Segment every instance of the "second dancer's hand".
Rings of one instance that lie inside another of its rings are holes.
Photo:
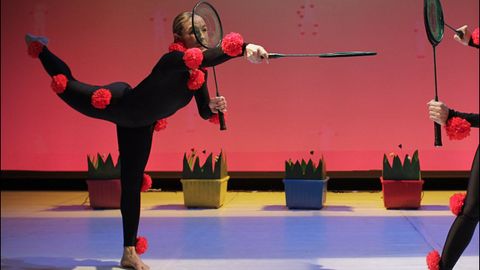
[[[220,112],[225,113],[227,110],[227,102],[225,98],[226,97],[220,96],[219,97],[215,97],[210,99],[209,106],[210,110],[214,113],[216,113]]]

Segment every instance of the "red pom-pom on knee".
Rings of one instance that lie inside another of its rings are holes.
[[[440,262],[441,259],[439,254],[438,251],[434,250],[427,255],[426,259],[427,265],[429,270],[439,270],[439,266]]]
[[[236,33],[232,32],[232,33],[227,34],[222,41],[221,45],[222,49],[225,53],[226,54],[233,57],[240,55],[243,53],[243,45],[244,41],[242,36],[238,33]]]
[[[60,94],[64,92],[66,88],[68,80],[65,75],[61,74],[59,74],[52,77],[51,87],[54,92],[58,94]]]
[[[151,188],[152,184],[152,179],[148,174],[144,173],[143,175],[143,179],[142,183],[141,192],[144,192]]]
[[[44,45],[37,41],[34,41],[30,43],[28,47],[28,54],[33,58],[38,58],[39,54],[43,51]]]
[[[91,100],[91,103],[95,108],[100,109],[105,109],[110,103],[112,95],[110,91],[107,89],[102,88],[97,90],[93,93]]]
[[[446,132],[450,140],[461,140],[469,136],[470,135],[471,125],[469,122],[462,118],[458,117],[451,117],[453,118],[449,119],[445,127]]]
[[[188,81],[187,84],[188,89],[193,90],[197,90],[201,88],[205,81],[205,76],[204,72],[199,69],[195,69],[190,71],[190,76]]]
[[[148,248],[148,243],[147,238],[139,236],[141,237],[137,237],[137,239],[135,249],[137,254],[140,255],[146,252]]]
[[[201,64],[203,60],[203,55],[202,51],[198,48],[189,48],[191,49],[187,49],[184,54],[183,59],[187,67],[191,69],[198,69]]]
[[[466,194],[464,193],[456,193],[451,196],[449,202],[450,208],[453,214],[457,216],[462,212],[463,207],[466,196]]]

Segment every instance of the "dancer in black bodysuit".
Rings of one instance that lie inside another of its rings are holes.
[[[471,240],[479,221],[479,174],[480,170],[479,163],[479,149],[477,145],[476,153],[472,164],[467,192],[462,210],[458,215],[451,227],[448,234],[442,253],[440,257],[437,251],[432,251],[427,258],[428,265],[431,270],[435,269],[446,270],[452,269]],[[432,100],[428,103],[430,118],[434,121],[442,125],[448,124],[446,122],[454,117],[459,117],[465,119],[473,127],[479,128],[479,113],[461,113],[449,108],[443,103]],[[455,39],[465,45],[479,48],[479,31],[478,27],[471,35],[468,31],[466,26],[458,29],[465,33],[463,39],[455,34]]]
[[[222,97],[210,98],[206,83],[206,67],[215,66],[242,54],[252,63],[259,63],[268,58],[268,54],[261,46],[243,43],[240,35],[236,34],[234,39],[225,39],[221,47],[202,51],[194,36],[192,29],[190,12],[183,12],[174,19],[173,25],[174,43],[169,47],[170,51],[161,58],[147,77],[136,88],[131,88],[127,83],[119,82],[103,86],[93,86],[76,80],[68,66],[46,47],[48,39],[27,34],[26,40],[31,56],[38,57],[49,75],[53,78],[52,87],[59,97],[76,110],[88,116],[113,122],[117,128],[117,136],[121,160],[121,211],[123,224],[124,250],[120,265],[140,270],[149,269],[141,260],[135,250],[140,214],[140,192],[144,170],[148,160],[151,147],[153,129],[157,120],[166,118],[185,106],[195,97],[199,113],[204,120],[214,117],[218,111],[226,111],[226,100]]]

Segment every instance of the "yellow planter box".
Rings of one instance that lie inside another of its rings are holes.
[[[224,203],[227,191],[227,186],[230,176],[225,177],[220,179],[181,179],[183,189],[184,199],[185,206],[189,208],[220,208]]]

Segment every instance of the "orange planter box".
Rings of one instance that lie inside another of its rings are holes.
[[[86,180],[88,186],[89,198],[91,208],[96,209],[119,209],[120,207],[121,188],[121,184],[119,179],[109,179],[107,180]]]
[[[381,179],[384,204],[385,208],[390,209],[418,209],[421,204],[423,186],[424,180],[384,180],[382,176]]]

